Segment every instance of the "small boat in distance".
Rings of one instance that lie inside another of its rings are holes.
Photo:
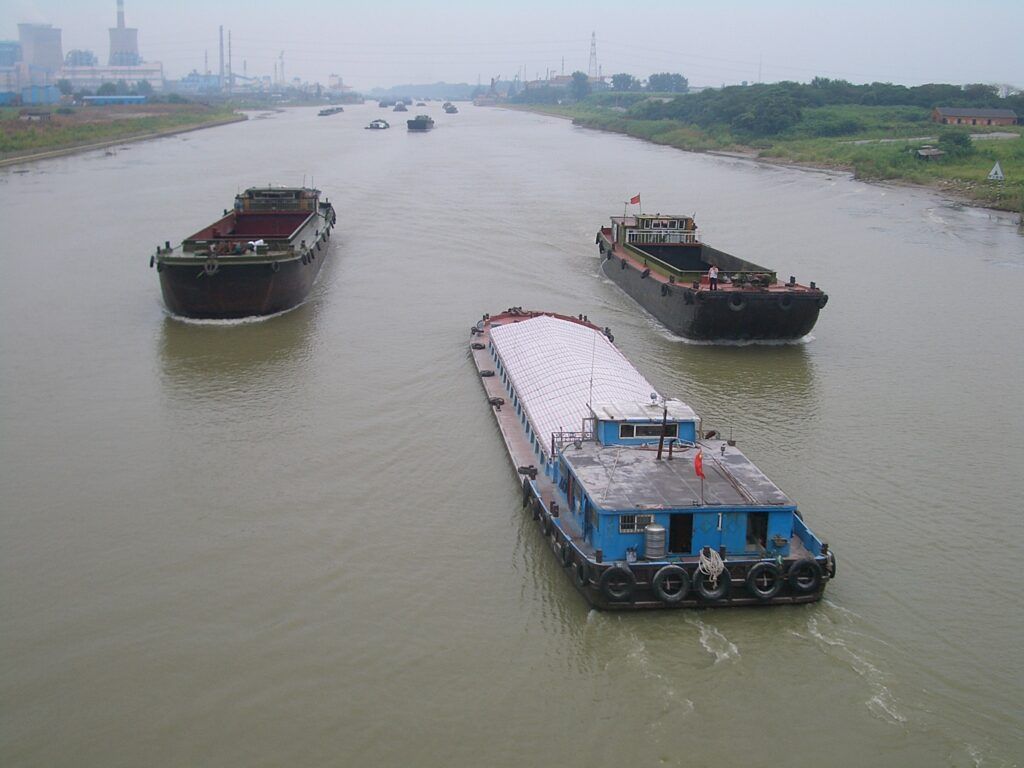
[[[447,114],[458,114],[458,108],[452,103],[449,102],[442,106],[444,110]]]
[[[434,126],[434,119],[427,115],[417,115],[415,118],[407,121],[407,127],[409,131],[418,131],[422,132],[431,130]]]
[[[183,240],[180,246],[172,248],[168,240],[150,259],[150,266],[157,269],[164,301],[170,313],[188,318],[229,319],[275,314],[295,307],[305,299],[317,277],[327,252],[327,241],[337,218],[330,201],[320,202],[320,190],[304,187],[268,187],[250,188],[236,196],[234,207],[213,223]]]
[[[371,130],[381,130],[390,128],[389,124],[386,120],[380,119],[374,119],[364,128]]]
[[[408,111],[406,106],[404,102],[398,101],[392,110],[395,112],[404,112]]]
[[[819,600],[836,573],[836,557],[805,523],[795,503],[730,441],[704,428],[700,417],[683,401],[662,397],[614,345],[610,330],[593,325],[586,316],[573,317],[511,308],[495,316],[486,315],[471,328],[469,349],[510,457],[522,480],[522,500],[563,569],[589,604],[602,609],[679,608],[810,603]]]
[[[807,287],[797,283],[794,276],[782,284],[773,270],[713,248],[700,241],[694,219],[688,215],[641,214],[611,217],[611,226],[599,230],[595,241],[603,258],[602,268],[606,276],[674,333],[693,340],[733,342],[795,340],[810,333],[829,297],[812,282]],[[713,264],[720,271],[716,286],[712,287],[708,273]]]
[[[328,116],[343,112],[344,112],[344,108],[341,106],[332,107],[323,109],[318,112],[318,116]]]

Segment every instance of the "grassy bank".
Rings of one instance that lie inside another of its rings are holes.
[[[576,105],[525,105],[521,108],[569,118],[582,127],[616,132],[689,151],[725,151],[742,153],[766,161],[848,170],[858,179],[899,182],[933,187],[978,204],[1004,210],[1021,211],[1024,206],[1024,131],[1021,126],[952,129],[931,123],[928,110],[916,107],[885,107],[842,105],[804,109],[799,122],[784,133],[769,137],[751,139],[735,135],[726,127],[703,128],[672,119],[649,120],[615,109],[584,102]],[[1016,133],[1013,139],[973,139],[963,152],[952,152],[938,160],[919,160],[914,150],[926,144],[935,145],[940,136],[955,131],[962,133]],[[1007,180],[1001,184],[985,180],[997,160]]]
[[[0,160],[7,160],[46,152],[127,140],[138,137],[170,133],[232,122],[245,118],[228,108],[193,104],[155,104],[151,105],[123,105],[104,107],[83,107],[50,111],[50,119],[41,121],[27,121],[19,119],[19,109],[5,109],[0,112]]]

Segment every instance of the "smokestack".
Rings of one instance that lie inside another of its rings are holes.
[[[117,0],[117,29],[124,29],[125,25],[124,16],[124,4],[123,0]]]
[[[229,92],[233,90],[234,85],[232,63],[232,47],[231,32],[229,29],[228,36],[228,63],[227,67]]]
[[[224,82],[224,49],[223,28],[222,24],[219,28],[219,84],[221,88],[223,88]]]

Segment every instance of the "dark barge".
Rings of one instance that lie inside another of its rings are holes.
[[[420,132],[428,131],[434,128],[435,123],[432,117],[420,114],[413,119],[407,120],[407,131]]]
[[[660,396],[613,344],[609,330],[596,327],[585,318],[511,309],[495,316],[486,315],[471,328],[470,351],[514,466],[522,477],[523,502],[564,570],[590,605],[604,609],[640,609],[795,604],[818,601],[836,572],[835,554],[807,526],[796,505],[734,445],[703,429],[700,418],[685,403]]]
[[[164,300],[169,312],[183,317],[201,319],[230,319],[275,314],[295,307],[307,297],[328,252],[327,241],[337,218],[330,201],[320,202],[320,190],[303,187],[269,187],[251,188],[236,196],[234,207],[215,222],[184,240],[180,246],[172,248],[168,240],[150,259],[150,266],[157,268]]]
[[[688,216],[639,214],[611,217],[611,226],[600,229],[595,240],[603,258],[602,269],[608,277],[674,333],[693,340],[734,342],[796,340],[810,333],[829,297],[812,282],[806,287],[791,277],[787,283],[780,283],[774,271],[711,247],[700,241],[694,219]],[[713,290],[707,274],[713,264],[720,270],[717,290]]]

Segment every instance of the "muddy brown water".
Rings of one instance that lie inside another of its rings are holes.
[[[431,104],[438,128],[427,134],[362,130],[372,117],[392,115],[369,104],[326,119],[302,108],[239,124],[0,171],[4,274],[0,284],[0,763],[7,766],[230,765],[655,765],[1012,766],[1024,756],[1022,570],[1024,243],[1013,218],[950,204],[929,193],[676,151],[530,114],[469,107],[450,117]],[[838,576],[819,605],[787,608],[622,615],[589,611],[519,508],[519,488],[467,354],[468,328],[481,314],[514,305],[583,314],[612,329],[623,352],[664,393],[680,397],[739,444],[793,499],[839,557]],[[696,215],[707,243],[824,287],[832,297],[809,341],[781,347],[700,347],[674,338],[601,276],[593,233],[639,191],[646,209]],[[166,316],[148,255],[211,221],[245,185],[302,182],[305,176],[332,198],[340,218],[323,274],[305,306],[255,324],[192,324]]]

